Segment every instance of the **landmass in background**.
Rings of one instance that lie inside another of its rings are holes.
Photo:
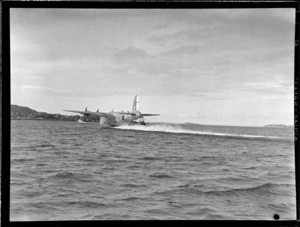
[[[78,115],[71,115],[73,116],[58,114],[51,114],[44,112],[39,112],[30,108],[16,105],[11,105],[11,120],[47,120],[66,121],[77,121],[81,117]],[[97,122],[99,121],[99,117],[95,116],[88,116],[86,120],[84,121],[93,122]]]
[[[11,120],[46,120],[67,121],[77,121],[81,117],[78,115],[69,115],[55,114],[51,114],[44,112],[39,112],[30,108],[16,105],[11,105]],[[294,127],[293,125],[273,124],[269,124],[264,126],[264,127],[275,128],[287,128]],[[87,122],[99,122],[99,117],[97,116],[89,116],[84,120]]]

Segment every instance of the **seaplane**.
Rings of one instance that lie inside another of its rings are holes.
[[[137,95],[135,95],[133,103],[132,111],[130,113],[129,111],[125,112],[114,112],[113,109],[110,113],[99,112],[99,108],[96,112],[88,111],[86,107],[85,111],[67,110],[63,110],[63,111],[82,114],[81,115],[81,116],[78,120],[79,123],[85,123],[86,118],[89,116],[98,116],[100,117],[99,124],[104,127],[115,127],[123,125],[146,125],[144,118],[146,116],[158,116],[161,114],[142,114],[139,110],[139,99]]]

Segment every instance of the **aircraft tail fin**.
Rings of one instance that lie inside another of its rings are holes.
[[[132,112],[133,113],[140,111],[139,110],[139,100],[137,95],[135,95],[133,103]]]

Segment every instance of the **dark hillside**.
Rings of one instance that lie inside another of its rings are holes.
[[[27,107],[20,106],[16,105],[11,105],[11,113],[18,113],[16,112],[27,114],[33,114],[38,112],[34,110]]]
[[[35,110],[31,109],[27,107],[15,105],[11,105],[11,119],[14,120],[20,120],[24,119],[31,120],[49,120],[68,121],[77,121],[81,117],[78,115],[71,115],[73,116],[58,114],[51,114],[43,112],[39,112]],[[84,120],[90,122],[95,122],[99,121],[99,117],[95,116],[91,116]]]

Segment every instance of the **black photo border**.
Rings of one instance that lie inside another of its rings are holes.
[[[73,1],[13,1],[5,0],[1,3],[0,1],[2,20],[2,73],[0,72],[2,110],[0,114],[2,123],[1,160],[1,221],[0,225],[5,226],[103,226],[122,225],[139,226],[153,226],[157,225],[170,226],[194,226],[198,225],[227,226],[300,226],[300,193],[300,179],[299,140],[299,66],[300,62],[299,55],[299,45],[300,3],[296,0],[291,0],[241,1],[237,1],[231,0],[227,1],[219,0],[189,1],[185,0],[143,0],[121,1],[123,0],[109,1],[102,0],[96,1],[85,1],[81,0]],[[249,220],[198,220],[194,221],[188,220],[154,220],[148,221],[136,220],[115,220],[105,221],[100,220],[58,221],[10,221],[10,136],[10,129],[11,125],[10,110],[11,101],[10,92],[10,29],[10,8],[80,8],[84,9],[93,8],[208,8],[238,8],[242,9],[251,8],[294,8],[296,13],[295,22],[294,73],[294,113],[295,147],[296,211],[296,220]]]

